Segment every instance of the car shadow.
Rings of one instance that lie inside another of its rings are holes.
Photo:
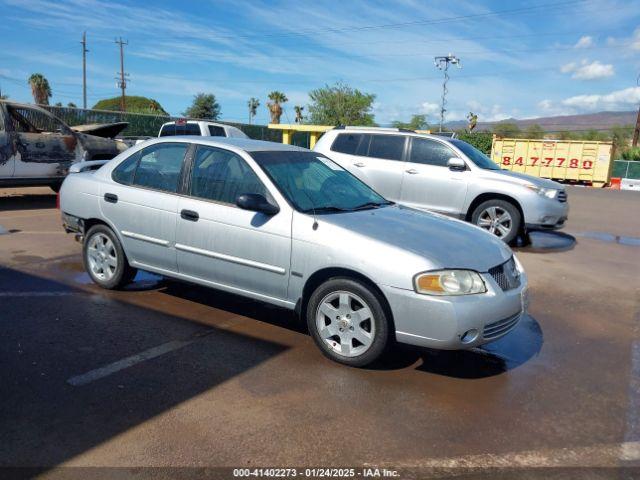
[[[531,315],[526,315],[511,332],[499,339],[486,345],[468,350],[439,350],[406,345],[396,345],[390,353],[367,368],[378,370],[392,370],[406,368],[416,365],[415,369],[423,372],[461,379],[478,379],[496,376],[514,369],[525,363],[540,352],[544,341],[542,329],[537,321]]]
[[[498,375],[518,367],[539,353],[543,343],[543,334],[539,324],[531,315],[525,315],[510,333],[498,340],[480,348],[452,351],[431,349],[399,344],[392,345],[387,353],[377,361],[365,368],[371,370],[398,370],[408,368],[418,364],[415,369],[424,372],[463,379],[477,379]],[[306,324],[297,317],[292,311],[229,293],[218,291],[213,296],[209,288],[165,279],[160,292],[195,302],[290,330],[308,335]]]
[[[0,466],[17,466],[14,478],[32,478],[128,431],[163,413],[263,364],[288,350],[290,346],[206,325],[179,315],[172,315],[142,306],[131,304],[112,295],[95,294],[68,284],[9,268],[0,266],[0,290],[2,297],[0,348],[0,385],[4,386],[0,400]],[[178,347],[159,356],[141,357],[142,362],[93,379],[91,375],[132,356],[177,343]],[[72,381],[78,378],[87,378],[82,382]]]
[[[529,233],[525,240],[520,239],[518,244],[512,248],[516,251],[528,252],[535,253],[550,253],[568,251],[573,249],[577,242],[575,237],[567,233],[555,231],[535,231]]]
[[[13,195],[5,197],[0,197],[0,211],[32,210],[56,208],[56,195],[52,190],[51,194],[26,194]]]

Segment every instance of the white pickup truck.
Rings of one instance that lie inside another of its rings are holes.
[[[228,125],[206,121],[186,120],[178,120],[163,124],[159,132],[158,137],[182,135],[204,136],[223,137],[248,138],[248,136],[238,128]]]

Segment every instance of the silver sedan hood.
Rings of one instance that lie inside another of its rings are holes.
[[[421,211],[398,205],[375,209],[318,216],[320,224],[327,223],[360,236],[364,236],[387,245],[405,250],[426,259],[437,268],[453,268],[470,269],[483,272],[509,259],[512,253],[509,247],[496,237],[481,229],[464,222],[437,214]],[[386,252],[380,251],[381,256]]]

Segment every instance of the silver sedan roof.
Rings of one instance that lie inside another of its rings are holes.
[[[227,137],[181,136],[171,136],[169,137],[161,137],[154,140],[149,143],[173,142],[177,141],[222,147],[229,146],[237,148],[248,152],[255,151],[308,151],[307,149],[291,145],[275,142],[256,140],[247,138]]]

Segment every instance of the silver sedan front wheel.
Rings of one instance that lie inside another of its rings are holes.
[[[331,350],[340,355],[347,357],[355,357],[363,354],[370,348],[376,335],[375,322],[371,308],[362,298],[352,292],[342,291],[336,291],[327,295],[321,300],[316,313],[316,326],[319,336]]]
[[[102,233],[97,233],[90,238],[87,247],[87,257],[90,269],[93,275],[100,280],[107,282],[111,280],[116,273],[118,265],[118,255],[115,246],[109,237]]]

